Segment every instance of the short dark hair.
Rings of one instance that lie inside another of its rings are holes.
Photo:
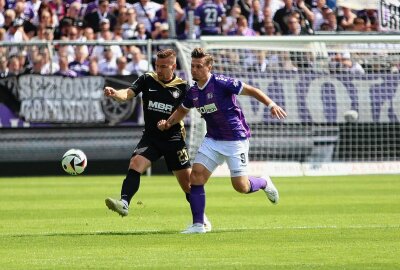
[[[172,49],[163,49],[157,52],[157,57],[162,59],[167,58],[171,56],[176,57],[176,52]]]
[[[193,58],[200,59],[205,58],[205,63],[208,65],[212,65],[214,61],[213,56],[205,51],[203,48],[196,48],[192,51],[191,56]]]

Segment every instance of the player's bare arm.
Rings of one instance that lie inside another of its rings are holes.
[[[117,90],[111,87],[106,86],[104,89],[104,95],[108,97],[110,97],[116,100],[117,101],[122,102],[133,98],[134,96],[135,98],[135,93],[129,88]]]
[[[272,116],[277,118],[280,119],[284,119],[287,115],[287,113],[261,90],[252,86],[243,83],[243,91],[242,89],[241,95],[243,95],[252,96],[265,105],[270,109],[271,113]]]
[[[167,130],[172,126],[178,123],[183,120],[183,119],[189,111],[189,110],[183,107],[184,106],[179,106],[167,120],[160,120],[157,125],[158,128],[163,131],[163,130]]]

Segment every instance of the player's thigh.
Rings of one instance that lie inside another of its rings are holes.
[[[159,159],[162,155],[160,151],[156,145],[149,139],[145,137],[142,137],[141,139],[134,150],[131,158],[129,168],[133,169],[141,173],[143,173],[150,165],[151,167],[151,163]]]
[[[241,140],[239,141],[235,141],[227,142],[227,145],[224,150],[225,157],[228,167],[230,171],[231,177],[235,177],[246,176],[248,175],[248,162],[249,140]]]
[[[211,171],[202,164],[200,163],[194,163],[192,169],[192,171],[190,175],[190,181],[191,185],[202,185],[206,184],[212,173]]]
[[[191,166],[187,147],[185,141],[183,140],[175,141],[160,142],[158,143],[165,160],[166,164],[169,171],[177,171],[190,168]]]
[[[204,167],[210,172],[212,173],[219,165],[222,165],[225,159],[223,155],[219,152],[219,148],[218,150],[220,144],[216,141],[212,139],[206,137],[201,144],[196,155],[194,162],[194,164],[200,164]]]

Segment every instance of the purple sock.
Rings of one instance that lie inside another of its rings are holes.
[[[253,176],[249,176],[250,187],[250,191],[247,193],[252,193],[257,191],[261,189],[265,189],[266,187],[266,180],[263,178],[258,178]]]
[[[190,203],[192,214],[193,220],[193,224],[198,223],[203,224],[204,222],[205,200],[205,194],[204,185],[193,185],[191,186],[190,197]]]

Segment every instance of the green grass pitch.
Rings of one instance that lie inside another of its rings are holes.
[[[235,193],[228,178],[211,178],[206,186],[207,198],[206,212],[213,225],[213,232],[202,235],[183,235],[178,233],[190,223],[191,218],[189,206],[174,177],[170,176],[143,177],[141,188],[132,201],[129,217],[122,218],[107,209],[103,200],[109,196],[118,197],[123,176],[105,176],[97,177],[85,176],[0,178],[0,269],[58,269],[267,269],[400,269],[400,175],[394,175],[322,177],[273,178],[282,198],[277,206],[269,203],[263,192],[246,195]]]

